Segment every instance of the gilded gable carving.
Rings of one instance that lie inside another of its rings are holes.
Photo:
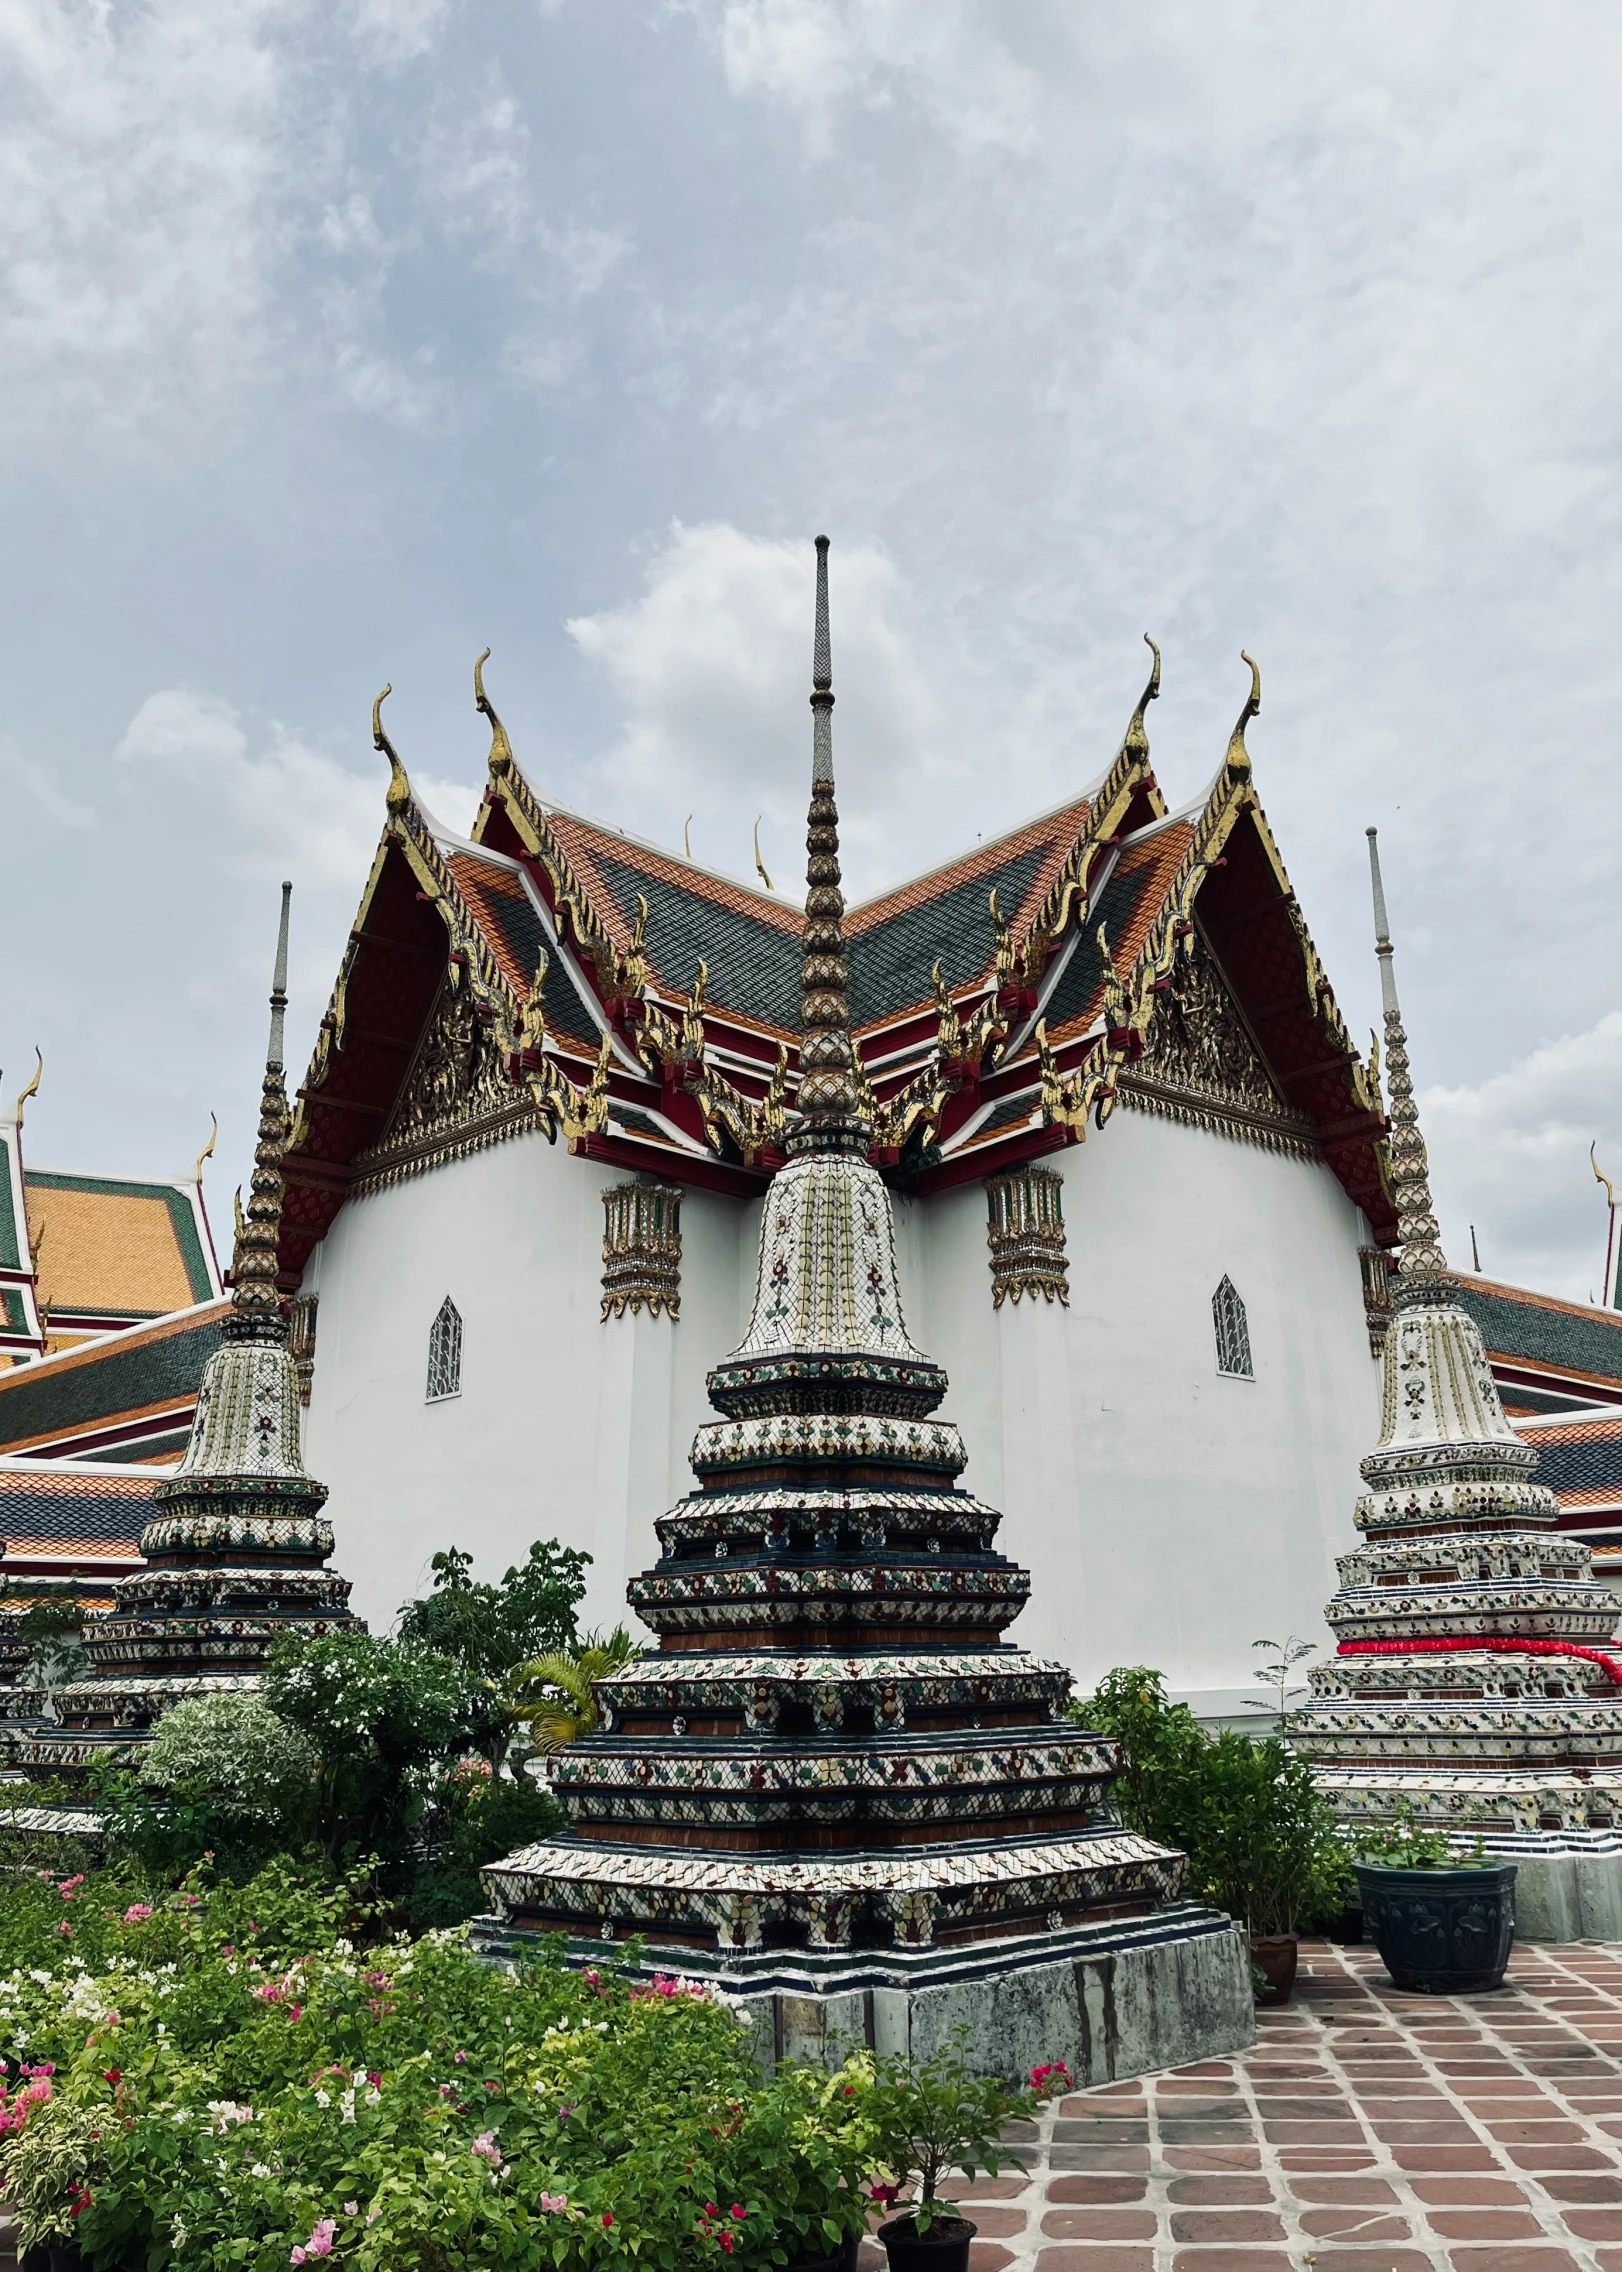
[[[504,1051],[496,1027],[480,1019],[469,986],[454,987],[445,982],[382,1140],[359,1157],[354,1192],[359,1196],[491,1145],[542,1123],[531,1102],[508,1078]]]
[[[1271,1076],[1203,938],[1195,932],[1190,953],[1177,959],[1168,985],[1159,993],[1144,1055],[1120,1078],[1119,1093],[1127,1104],[1273,1148],[1315,1156],[1317,1149],[1312,1121],[1288,1103]]]

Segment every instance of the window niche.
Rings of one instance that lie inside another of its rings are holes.
[[[447,1294],[434,1319],[429,1338],[426,1402],[443,1401],[460,1395],[461,1389],[463,1321],[453,1301]]]
[[[1226,1273],[1211,1299],[1218,1372],[1234,1378],[1255,1379],[1245,1303]]]

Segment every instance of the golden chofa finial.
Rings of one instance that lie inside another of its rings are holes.
[[[216,1146],[218,1127],[217,1116],[211,1112],[211,1134],[205,1145],[197,1156],[194,1166],[193,1181],[201,1185],[205,1162],[213,1155]]]
[[[30,1081],[16,1099],[14,1117],[19,1133],[22,1128],[26,1103],[39,1092],[43,1069],[42,1053],[36,1044],[36,1070]]]
[[[474,664],[475,707],[490,722],[492,737],[487,762],[491,777],[498,777],[509,773],[513,762],[513,753],[505,728],[486,694],[482,678],[482,667],[492,651],[487,647]]]
[[[387,683],[373,702],[373,727],[374,747],[389,758],[391,775],[386,797],[387,807],[391,814],[401,814],[412,804],[412,792],[408,776],[382,724],[381,711],[382,702],[392,693],[392,685]]]
[[[1617,1205],[1615,1189],[1611,1180],[1597,1165],[1597,1140],[1591,1144],[1590,1155],[1591,1165],[1595,1178],[1605,1189],[1609,1204],[1613,1207]]]
[[[1232,772],[1248,774],[1251,768],[1251,761],[1244,739],[1245,729],[1249,721],[1259,713],[1261,702],[1261,685],[1259,669],[1247,652],[1241,650],[1241,658],[1249,665],[1252,681],[1251,688],[1232,733],[1226,754],[1225,764]]]
[[[760,847],[760,821],[763,816],[758,816],[754,828],[754,858],[756,869],[766,890],[773,893],[774,887],[770,877],[763,864]]]
[[[1151,650],[1153,657],[1152,672],[1130,720],[1123,746],[1136,754],[1147,755],[1149,747],[1145,724],[1145,715],[1148,704],[1159,697],[1161,671],[1161,654],[1157,644],[1146,632],[1143,639]]]

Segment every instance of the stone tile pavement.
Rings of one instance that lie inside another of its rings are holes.
[[[1072,2096],[1046,2113],[1029,2148],[1030,2173],[959,2188],[978,2229],[972,2272],[1367,2272],[1622,2272],[1622,1945],[1517,1946],[1503,1991],[1449,2000],[1403,1995],[1391,1986],[1374,1952],[1306,1942],[1293,2003],[1261,2014],[1254,2051]],[[867,2243],[860,2261],[876,2272],[883,2252]]]

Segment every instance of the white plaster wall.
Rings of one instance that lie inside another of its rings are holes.
[[[739,1339],[752,1285],[758,1208],[696,1190],[684,1194],[681,1317],[600,1319],[602,1191],[626,1176],[529,1134],[344,1206],[305,1274],[305,1289],[320,1294],[315,1374],[305,1436],[306,1465],[330,1487],[336,1565],[354,1582],[353,1607],[383,1630],[404,1602],[428,1586],[431,1554],[454,1543],[475,1555],[475,1576],[495,1579],[538,1538],[554,1537],[594,1555],[582,1622],[607,1626],[623,1618],[626,1579],[657,1556],[653,1521],[693,1485],[686,1453],[705,1411],[704,1372]],[[447,1292],[463,1316],[462,1394],[430,1405],[425,1396],[429,1328]]]
[[[1259,1636],[1327,1639],[1321,1611],[1334,1586],[1333,1553],[1349,1548],[1358,1463],[1378,1434],[1378,1371],[1368,1352],[1357,1250],[1367,1230],[1330,1170],[1124,1108],[1082,1145],[1048,1157],[1064,1173],[1071,1303],[992,1306],[982,1185],[895,1205],[902,1292],[909,1328],[953,1383],[943,1412],[961,1426],[971,1460],[963,1481],[1004,1511],[1001,1545],[1033,1571],[1033,1599],[1010,1636],[1071,1666],[1084,1686],[1115,1663],[1155,1664],[1205,1711],[1230,1711],[1255,1692],[1250,1643]],[[586,1548],[595,1557],[584,1622],[618,1622],[627,1578],[656,1557],[653,1520],[693,1486],[686,1455],[707,1409],[703,1376],[741,1338],[753,1292],[760,1207],[694,1190],[683,1197],[682,1318],[599,1320],[603,1190],[624,1175],[529,1135],[344,1207],[305,1277],[321,1304],[306,1459],[331,1489],[337,1564],[355,1583],[355,1607],[381,1628],[426,1581],[429,1556],[452,1542],[473,1551],[479,1576],[496,1577],[539,1536]],[[424,1402],[428,1329],[447,1291],[464,1316],[463,1394],[439,1405]],[[1225,1271],[1246,1300],[1256,1380],[1218,1375],[1209,1300]]]
[[[1153,1664],[1204,1712],[1229,1712],[1257,1693],[1250,1642],[1261,1636],[1328,1642],[1322,1611],[1335,1583],[1333,1556],[1350,1548],[1358,1465],[1378,1436],[1378,1367],[1369,1355],[1358,1254],[1367,1226],[1329,1169],[1123,1107],[1083,1144],[1046,1160],[1064,1174],[1071,1302],[991,1305],[984,1191],[978,1182],[903,1208],[904,1295],[915,1336],[945,1365],[953,1385],[942,1411],[962,1428],[970,1458],[963,1482],[1004,1510],[1000,1544],[1033,1572],[1032,1600],[1010,1636],[1071,1666],[1083,1688],[1117,1663]],[[1217,1372],[1210,1297],[1226,1272],[1245,1299],[1256,1379],[1228,1379]]]

